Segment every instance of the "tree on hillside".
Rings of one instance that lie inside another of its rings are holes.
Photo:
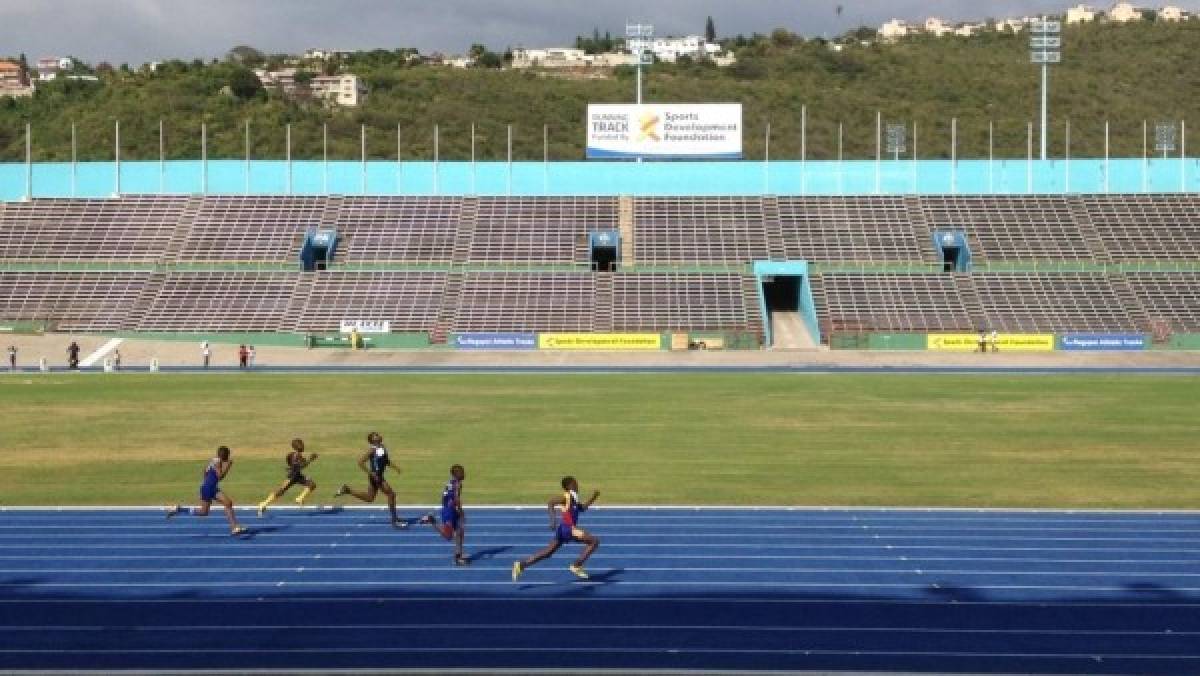
[[[243,66],[252,67],[261,65],[265,60],[265,55],[260,51],[250,46],[244,45],[238,45],[229,50],[226,56],[226,60]]]
[[[255,75],[250,69],[242,67],[234,69],[230,74],[227,83],[232,93],[238,98],[242,100],[248,100],[255,97],[263,88],[261,83]]]
[[[705,40],[709,43],[717,43],[717,37],[714,20],[713,20],[712,16],[708,16],[706,20],[705,29]]]

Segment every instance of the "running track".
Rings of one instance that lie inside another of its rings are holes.
[[[379,509],[277,511],[260,520],[245,512],[251,535],[232,539],[220,515],[169,522],[150,510],[0,510],[0,669],[286,669],[447,668],[895,670],[948,672],[1200,673],[1200,513],[792,509],[788,510],[594,509],[582,522],[603,540],[586,583],[566,572],[577,545],[529,570],[517,585],[509,580],[509,564],[546,544],[550,536],[544,509],[468,509],[468,549],[476,561],[468,570],[450,565],[451,547],[425,526],[393,532]]]

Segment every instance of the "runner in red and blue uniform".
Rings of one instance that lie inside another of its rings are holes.
[[[582,503],[578,496],[579,487],[574,477],[568,476],[563,478],[561,483],[564,493],[551,499],[547,504],[550,520],[550,528],[555,534],[554,539],[547,547],[525,560],[513,562],[512,575],[514,583],[526,569],[536,563],[553,555],[563,544],[573,541],[585,544],[585,548],[578,559],[569,566],[569,570],[580,579],[588,579],[588,575],[583,565],[599,546],[599,539],[578,526],[580,514],[589,509],[599,496],[599,491],[594,491],[590,499]]]
[[[212,502],[216,501],[222,504],[233,535],[245,534],[246,530],[237,521],[232,500],[220,490],[219,482],[226,477],[232,466],[231,451],[227,446],[220,446],[217,451],[217,456],[211,459],[204,471],[200,492],[200,507],[184,508],[177,504],[169,507],[166,515],[168,519],[186,513],[201,517],[207,516],[210,512]]]
[[[423,516],[420,523],[428,523],[443,537],[447,540],[453,539],[455,543],[454,564],[460,566],[468,565],[472,562],[463,555],[463,544],[465,533],[465,514],[462,507],[462,483],[465,478],[465,470],[461,465],[455,464],[450,469],[451,475],[443,490],[441,502],[441,521],[440,526],[436,517],[431,513]]]

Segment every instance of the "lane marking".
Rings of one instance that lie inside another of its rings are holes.
[[[97,362],[122,343],[124,339],[120,338],[112,338],[102,345],[80,362],[80,366],[84,368],[91,367]]]

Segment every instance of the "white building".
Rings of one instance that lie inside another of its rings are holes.
[[[926,19],[924,26],[924,31],[936,37],[940,37],[954,32],[954,26],[938,17],[931,17]]]
[[[635,54],[641,51],[651,52],[657,60],[667,62],[675,62],[679,57],[686,56],[695,59],[716,57],[721,51],[721,46],[709,43],[699,36],[687,36],[685,37],[645,38],[633,38],[628,41],[626,47],[629,52]]]
[[[995,24],[995,30],[1000,32],[1007,31],[1014,33],[1019,33],[1025,29],[1028,24],[1034,19],[1028,17],[1024,17],[1020,19],[1009,19],[997,20]]]
[[[581,49],[571,48],[549,48],[539,49],[517,48],[512,51],[512,68],[520,69],[540,67],[549,68],[565,68],[582,67],[590,65],[595,60]]]
[[[359,105],[365,100],[367,93],[366,86],[358,76],[350,74],[314,77],[309,86],[314,96],[327,102],[346,107],[355,107]]]
[[[313,48],[305,51],[303,58],[309,60],[319,60],[323,61],[335,58],[347,58],[354,53],[352,50],[344,50],[322,49]]]
[[[1188,16],[1181,8],[1174,6],[1163,6],[1158,12],[1157,16],[1158,20],[1172,22],[1187,20]]]
[[[53,80],[63,71],[70,71],[74,66],[74,61],[69,57],[44,57],[37,61],[36,68],[38,75],[38,80],[43,81],[48,81]]]
[[[956,36],[969,37],[979,34],[985,31],[987,27],[985,23],[964,23],[955,28],[954,33]]]
[[[1134,6],[1128,2],[1120,2],[1113,6],[1107,14],[1108,20],[1119,23],[1123,23],[1135,21],[1139,21],[1143,19],[1143,10]]]
[[[1068,8],[1066,12],[1066,24],[1072,24],[1095,21],[1097,13],[1095,9],[1086,5],[1081,4],[1074,7]]]
[[[908,36],[914,34],[913,28],[909,26],[905,20],[893,18],[882,25],[879,31],[880,38],[887,42],[891,42]]]
[[[330,76],[315,76],[309,81],[308,88],[313,97],[332,104],[349,107],[356,107],[365,100],[367,92],[365,84],[356,74],[342,74]],[[277,71],[255,70],[255,74],[265,87],[277,87],[288,97],[294,96],[297,88],[296,77],[298,70],[294,68],[285,68]]]

